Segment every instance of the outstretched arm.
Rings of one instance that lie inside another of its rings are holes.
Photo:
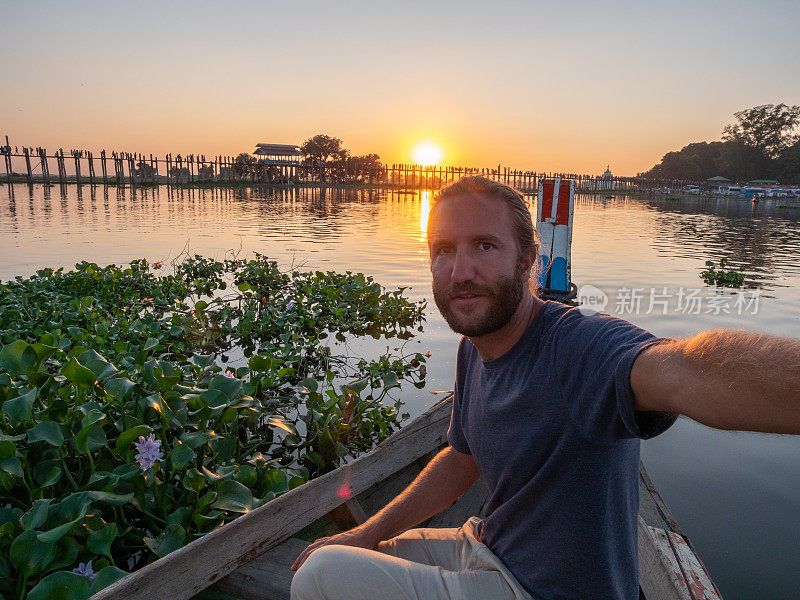
[[[472,455],[463,454],[448,446],[434,458],[405,490],[380,511],[364,523],[346,532],[318,540],[309,546],[296,560],[291,569],[298,570],[311,553],[323,545],[336,544],[356,546],[372,549],[381,541],[388,539],[422,522],[443,510],[464,494],[479,477]]]
[[[800,434],[800,340],[741,330],[716,329],[705,331],[690,338],[665,342],[646,349],[637,358],[630,373],[636,410],[680,413],[706,425],[721,429]]]

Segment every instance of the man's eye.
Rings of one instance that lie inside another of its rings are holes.
[[[493,244],[489,242],[481,242],[479,245],[479,249],[486,251],[491,249],[495,247],[494,246]]]
[[[437,255],[448,254],[453,250],[449,247],[440,247],[436,249],[436,253]]]

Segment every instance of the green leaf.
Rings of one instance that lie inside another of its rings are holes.
[[[143,351],[148,351],[158,346],[159,342],[158,338],[154,338],[150,337],[152,338],[148,338],[142,348]]]
[[[359,394],[362,391],[368,386],[369,382],[369,378],[363,378],[356,381],[344,387],[351,389],[355,394]]]
[[[216,389],[221,391],[224,393],[228,400],[231,400],[241,393],[242,387],[242,381],[238,379],[227,377],[223,375],[217,375],[211,382],[209,385],[209,390]]]
[[[88,497],[94,500],[108,504],[115,505],[122,505],[128,503],[133,499],[134,495],[133,493],[123,494],[118,494],[101,491],[89,491],[87,493]]]
[[[0,370],[4,370],[13,376],[27,375],[34,369],[39,359],[35,349],[29,344],[22,340],[18,340],[3,347],[0,351]]]
[[[309,451],[304,455],[315,464],[318,468],[323,469],[325,468],[325,461],[319,453],[315,451]]]
[[[198,366],[203,369],[205,369],[209,367],[213,364],[215,355],[211,354],[207,355],[197,354],[192,357],[192,361]]]
[[[128,575],[128,573],[114,566],[107,566],[100,570],[91,584],[89,591],[89,596],[93,595],[117,581]]]
[[[62,445],[64,438],[62,431],[58,423],[54,421],[42,421],[27,432],[28,441],[32,443],[44,441],[53,446],[58,447]]]
[[[200,393],[199,397],[207,407],[213,410],[220,410],[228,406],[229,399],[223,391],[216,389],[210,389]]]
[[[118,399],[123,400],[130,394],[131,390],[135,387],[135,383],[126,377],[116,377],[105,382],[104,388],[107,393],[113,397]]]
[[[297,431],[293,424],[282,416],[274,416],[267,420],[267,424],[281,429],[287,432],[292,435],[298,435]]]
[[[186,532],[184,528],[176,524],[168,524],[159,536],[155,539],[147,537],[144,538],[144,543],[160,558],[181,547],[185,544],[186,536]]]
[[[81,430],[75,437],[76,445],[79,451],[86,453],[91,452],[107,445],[104,431],[100,425],[95,424]]]
[[[43,524],[47,516],[50,504],[53,500],[48,498],[36,500],[30,509],[20,517],[20,521],[23,528],[27,530],[31,530],[37,528]]]
[[[186,473],[182,479],[183,486],[187,489],[198,493],[206,486],[206,477],[194,468],[190,468]]]
[[[12,543],[10,548],[9,557],[11,564],[17,568],[23,576],[28,576],[45,570],[56,556],[56,545],[42,542],[37,539],[37,532],[30,530],[24,530]]]
[[[70,531],[86,514],[89,505],[88,503],[84,503],[78,515],[68,522],[42,533],[39,533],[37,537],[40,542],[49,543],[55,543]]]
[[[0,470],[19,477],[23,477],[23,473],[21,464],[20,459],[14,456],[15,457],[10,457],[0,460]]]
[[[93,409],[85,415],[81,421],[82,428],[85,428],[106,418],[106,415],[101,411],[97,409]]]
[[[87,540],[87,546],[92,553],[100,555],[110,556],[111,550],[111,545],[117,536],[118,531],[116,523],[112,523],[106,526],[90,533]]]
[[[58,571],[48,575],[39,582],[27,595],[27,600],[86,600],[90,595],[90,590],[91,584],[88,578],[81,574],[65,571]]]
[[[6,401],[2,407],[2,411],[12,420],[18,422],[26,422],[32,419],[32,408],[38,394],[38,390],[34,388],[14,399]]]
[[[170,461],[174,469],[181,469],[195,459],[195,453],[187,444],[177,441],[174,446],[170,456]]]
[[[273,492],[277,495],[288,491],[289,485],[287,478],[287,474],[285,472],[278,469],[270,469],[262,474],[266,490]]]
[[[65,367],[62,368],[61,373],[72,383],[81,387],[90,387],[94,386],[96,379],[95,374],[89,369],[84,366],[73,356]]]
[[[219,482],[218,487],[218,496],[212,507],[221,510],[242,513],[247,513],[255,507],[252,492],[246,487],[237,481],[232,479],[224,479]]]
[[[185,528],[191,526],[191,517],[193,510],[193,508],[189,506],[181,506],[167,516],[167,524],[177,524]]]
[[[206,431],[195,431],[193,432],[184,432],[180,438],[181,442],[194,449],[198,448],[217,436],[216,435]]]
[[[131,443],[136,440],[141,436],[147,437],[153,431],[151,427],[147,425],[137,425],[123,432],[118,438],[115,446],[117,451],[127,450]]]
[[[52,356],[57,350],[57,349],[50,344],[46,344],[37,342],[31,345],[31,346],[35,351],[37,355],[39,364]]]
[[[37,463],[34,467],[34,481],[41,487],[53,485],[59,481],[63,474],[59,460],[55,459],[56,460],[45,460]]]
[[[398,379],[397,374],[393,371],[389,371],[382,376],[383,383],[385,388],[390,388],[398,386]]]
[[[248,364],[251,370],[255,372],[264,372],[269,371],[271,367],[273,362],[270,357],[266,357],[259,355],[253,355],[249,360]]]
[[[48,567],[48,571],[51,571],[64,568],[69,567],[75,563],[78,556],[78,544],[75,538],[71,536],[63,536],[56,544],[56,557]]]
[[[7,440],[2,440],[0,443],[0,459],[4,459],[6,458],[15,456],[16,452],[15,444],[11,441]]]

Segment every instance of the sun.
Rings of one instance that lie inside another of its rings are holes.
[[[424,166],[430,166],[439,164],[442,160],[443,156],[443,152],[440,146],[433,142],[422,142],[415,147],[412,154],[412,158],[415,164],[418,164]]]

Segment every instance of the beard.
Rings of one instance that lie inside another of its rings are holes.
[[[445,289],[440,289],[432,285],[435,304],[450,327],[455,332],[470,337],[479,337],[497,331],[508,323],[522,301],[526,281],[520,264],[518,264],[513,275],[499,277],[492,286],[482,286],[468,282],[452,284]],[[451,307],[451,301],[457,296],[463,294],[481,295],[490,302],[481,315],[476,311],[470,314],[459,313]]]

